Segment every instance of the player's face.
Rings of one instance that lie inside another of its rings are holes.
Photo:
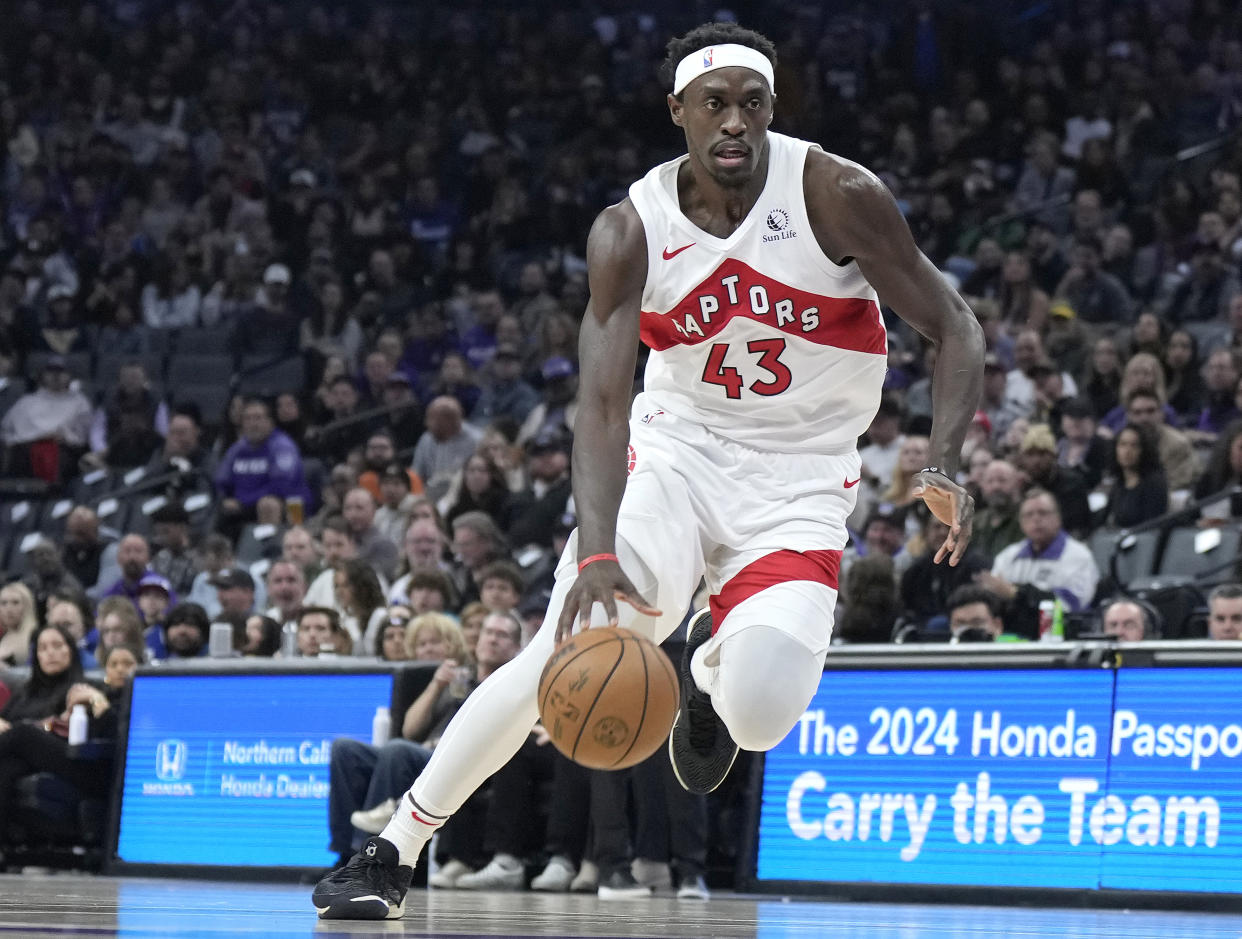
[[[722,186],[733,187],[744,185],[754,175],[765,152],[767,128],[772,119],[774,98],[762,76],[748,68],[736,66],[712,71],[694,80],[684,89],[681,102],[671,95],[668,100],[673,122],[684,130],[691,160],[706,170],[709,176]]]

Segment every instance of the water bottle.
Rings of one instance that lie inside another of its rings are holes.
[[[373,718],[371,744],[375,747],[382,747],[389,739],[391,724],[390,709],[384,705],[377,708]]]
[[[298,628],[295,622],[290,621],[284,624],[282,628],[281,655],[286,658],[298,657]]]
[[[85,704],[77,704],[73,708],[70,716],[68,730],[68,745],[75,746],[83,744],[87,741],[88,725],[87,711]]]
[[[213,658],[231,657],[233,652],[233,631],[230,622],[217,621],[210,624],[209,643],[209,656]]]

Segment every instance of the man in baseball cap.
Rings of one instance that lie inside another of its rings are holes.
[[[220,572],[209,580],[209,584],[217,589],[217,595],[222,613],[248,616],[255,611],[255,581],[248,571],[238,566]]]

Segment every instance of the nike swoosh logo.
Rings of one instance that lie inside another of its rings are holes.
[[[853,487],[859,483],[861,479],[861,476],[852,481],[846,480],[844,482],[844,488],[848,489]]]
[[[691,243],[670,252],[669,248],[666,246],[662,253],[664,260],[670,260],[676,257],[677,255],[694,246],[697,243]]]

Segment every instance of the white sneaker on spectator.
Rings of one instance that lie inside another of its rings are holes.
[[[374,835],[381,834],[397,808],[396,800],[390,798],[369,810],[360,810],[351,814],[350,821],[354,827],[368,834]]]
[[[510,854],[496,854],[485,867],[475,873],[462,875],[455,883],[455,889],[488,891],[519,890],[525,886],[525,871],[522,862]]]
[[[557,892],[567,892],[574,879],[576,871],[570,859],[562,855],[555,855],[550,859],[543,872],[536,876],[530,884],[531,889],[536,891]]]
[[[598,884],[599,874],[597,865],[591,861],[584,860],[581,865],[577,874],[573,879],[569,887],[571,893],[596,893]]]
[[[706,901],[710,899],[710,892],[703,877],[699,875],[692,878],[688,877],[683,879],[677,890],[677,898],[681,899]]]
[[[672,879],[670,865],[666,862],[653,861],[641,858],[635,858],[631,865],[631,872],[635,880],[640,884],[657,890],[672,888]]]
[[[451,859],[428,878],[428,885],[433,888],[444,889],[454,889],[458,881],[462,876],[473,873],[472,869],[459,860]]]

